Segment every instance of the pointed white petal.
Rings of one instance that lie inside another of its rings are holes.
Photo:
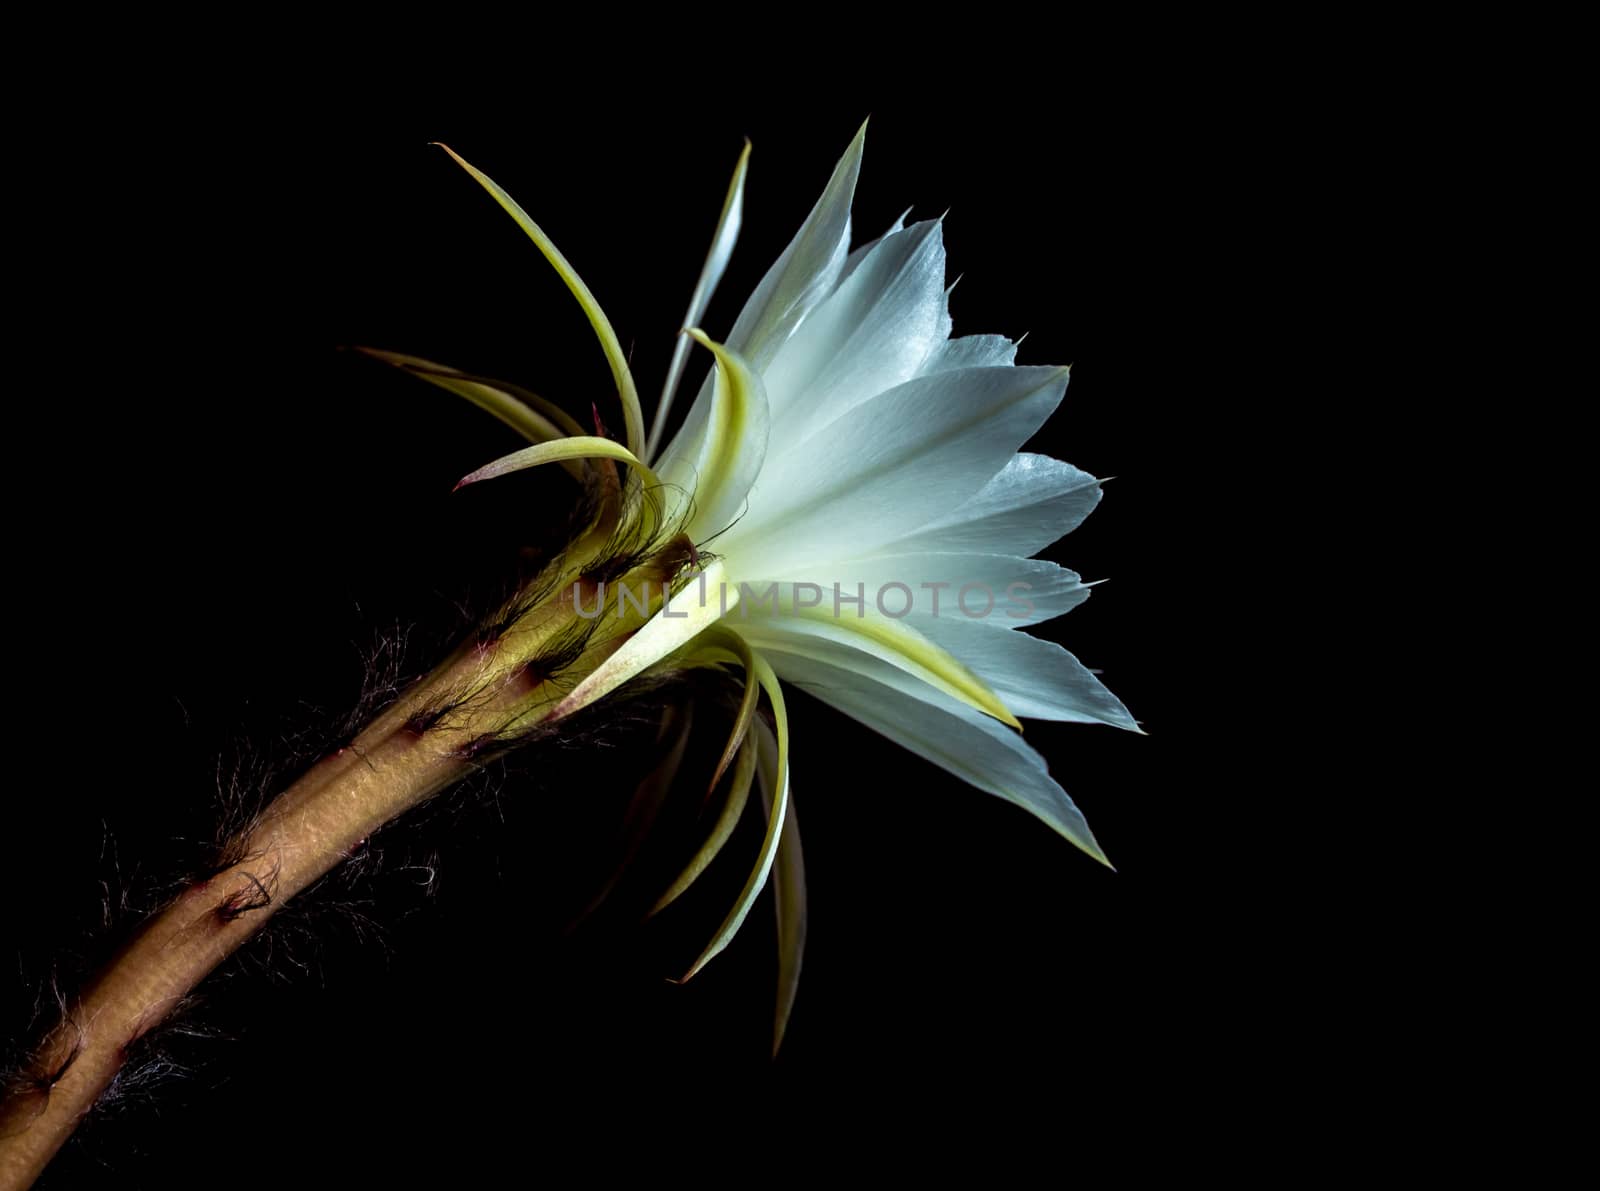
[[[819,642],[856,652],[902,670],[914,678],[1008,725],[1020,727],[1012,711],[965,663],[903,621],[877,616],[835,618],[832,606],[797,607],[792,587],[780,585],[776,610],[733,622],[729,625],[759,648],[780,643],[802,652]],[[754,599],[740,604],[741,615],[755,603]]]
[[[921,699],[900,689],[895,671],[882,666],[872,675],[831,665],[827,658],[775,650],[766,653],[781,677],[986,792],[996,794],[1030,811],[1096,859],[1109,864],[1081,812],[1062,788],[1048,776],[1044,759],[1011,729],[927,687]]]
[[[763,374],[772,404],[775,429],[784,441],[798,441],[873,396],[913,378],[928,355],[949,336],[950,325],[944,288],[945,256],[939,222],[926,221],[889,236],[870,251],[849,278],[815,308],[784,345]]]
[[[1022,452],[1014,457],[976,495],[937,520],[894,543],[894,552],[929,551],[984,551],[1028,557],[1079,526],[1101,499],[1100,481],[1073,466],[1046,456]]]
[[[924,374],[966,367],[995,366],[1007,366],[1015,364],[1017,344],[1001,335],[984,334],[949,339],[937,347],[924,362],[921,370]]]
[[[740,578],[790,577],[807,565],[869,554],[908,535],[980,489],[1060,403],[1068,373],[1061,368],[990,368],[955,371],[920,377],[870,399],[816,433],[801,447],[770,458],[749,496],[750,514],[731,530],[718,549],[739,558]]]
[[[860,246],[851,251],[840,274],[839,285],[843,283],[855,270],[875,246],[885,238],[898,232],[905,227],[904,221],[913,208],[907,208],[883,235]]]
[[[698,326],[732,255],[742,221],[744,184],[752,145],[747,139],[731,181],[707,257],[693,293],[682,325],[687,328]],[[646,461],[652,458],[659,446],[667,417],[688,358],[689,341],[681,337],[676,344],[647,444]]]
[[[936,616],[981,619],[1001,627],[1018,628],[1060,616],[1087,599],[1091,588],[1075,573],[1052,562],[991,554],[945,552],[904,554],[890,553],[834,564],[804,577],[822,588],[831,608],[834,584],[840,585],[840,610],[847,616],[855,616],[855,597],[862,596],[865,616],[888,616],[921,628],[924,618]]]
[[[993,620],[971,620],[958,615],[918,621],[925,635],[963,661],[998,694],[1017,715],[1026,718],[1107,724],[1136,732],[1140,730],[1132,715],[1095,675],[1058,644],[1020,632],[1008,632]]]
[[[746,304],[725,344],[742,355],[758,376],[806,314],[834,288],[846,258],[850,231],[850,214],[866,130],[864,123],[835,169],[826,189],[793,240],[772,266]],[[695,452],[704,433],[712,397],[712,379],[707,377],[681,427],[659,459],[662,470],[670,470],[670,461]]]
[[[799,231],[762,280],[746,304],[728,338],[729,345],[746,356],[757,369],[763,369],[802,318],[834,288],[847,256],[850,225],[850,211],[859,172],[866,129],[864,122],[836,167],[826,188]]]

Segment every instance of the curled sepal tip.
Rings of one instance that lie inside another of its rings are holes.
[[[741,516],[748,493],[760,473],[768,446],[770,416],[765,388],[747,361],[737,352],[714,341],[698,328],[688,328],[683,334],[710,351],[717,362],[708,425],[692,467],[696,525],[705,529],[708,536],[725,528]]]
[[[599,458],[622,461],[638,470],[651,487],[660,485],[652,471],[628,449],[613,440],[595,436],[577,436],[531,446],[502,457],[465,476],[455,485],[457,489],[518,471],[554,462]]]

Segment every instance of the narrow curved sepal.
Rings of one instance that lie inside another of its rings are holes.
[[[583,433],[576,423],[564,415],[565,422],[558,420],[553,406],[548,410],[533,407],[510,390],[417,357],[358,346],[356,350],[369,357],[391,365],[470,402],[489,413],[532,443],[548,442]],[[584,467],[580,460],[565,460],[561,464],[574,478],[584,481]]]
[[[642,459],[646,453],[642,411],[637,389],[625,353],[615,332],[599,303],[573,267],[545,233],[504,189],[442,142],[435,142],[480,184],[514,220],[535,244],[568,287],[585,313],[601,345],[616,384],[623,411],[627,446],[634,455]]]
[[[554,462],[599,458],[624,462],[638,470],[653,488],[660,485],[652,471],[629,450],[613,440],[594,436],[565,438],[524,448],[485,465],[458,481],[456,489],[518,471]]]
[[[471,400],[533,441],[545,441],[527,434],[516,419],[525,409],[540,417],[540,423],[554,423],[559,432],[544,437],[579,436],[588,433],[574,418],[554,402],[511,382],[470,373],[420,357],[357,345],[354,350],[400,369]],[[458,392],[448,381],[463,382],[491,392],[493,405],[478,402],[478,393]]]
[[[766,833],[756,863],[739,896],[713,938],[680,980],[687,981],[724,950],[744,922],[754,901],[766,884],[775,860],[782,834],[789,798],[789,775],[788,768],[789,734],[788,719],[780,684],[770,665],[758,654],[755,659],[757,676],[772,705],[776,725],[777,761],[773,796]]]
[[[755,661],[753,651],[745,639],[721,624],[714,624],[696,639],[696,656],[704,655],[720,661],[729,661],[739,664],[744,669],[744,689],[734,722],[710,783],[712,789],[718,783],[743,743],[755,713],[760,688],[755,676]]]
[[[657,819],[680,769],[692,733],[694,704],[690,702],[679,708],[669,705],[656,743],[658,747],[670,738],[671,742],[661,760],[637,786],[624,813],[618,860],[608,878],[598,892],[567,928],[577,927],[603,905],[638,855]]]
[[[740,748],[729,786],[729,794],[706,841],[650,911],[651,916],[663,910],[692,886],[716,858],[737,826],[744,812],[757,768],[757,747],[754,740],[746,739]]]
[[[730,260],[742,223],[744,185],[751,149],[748,138],[736,166],[702,271],[692,294],[683,323],[686,327],[698,325]],[[680,338],[675,347],[649,437],[645,458],[652,461],[660,443],[667,417],[687,362],[689,347],[687,340]]]
[[[775,1058],[782,1046],[798,989],[807,931],[807,892],[800,832],[794,799],[791,795],[772,876],[778,957],[773,1053]],[[758,750],[758,774],[768,815],[772,814],[772,801],[776,786],[776,743],[765,723],[758,721],[755,737]]]
[[[769,412],[764,384],[740,354],[712,340],[698,328],[688,328],[684,334],[713,353],[716,369],[709,419],[697,456],[693,461],[694,523],[707,538],[714,535],[739,518],[750,490],[764,462],[768,444]]]

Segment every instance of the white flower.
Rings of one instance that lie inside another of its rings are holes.
[[[952,339],[940,220],[901,225],[850,252],[850,210],[861,158],[865,127],[846,152],[809,217],[757,288],[722,345],[695,329],[687,334],[714,353],[715,365],[669,447],[654,453],[690,345],[679,343],[648,444],[637,392],[617,337],[589,291],[543,233],[499,186],[462,161],[534,239],[582,303],[610,362],[623,406],[627,445],[550,424],[518,426],[537,443],[467,477],[472,482],[536,464],[602,457],[629,463],[645,488],[662,493],[667,525],[680,526],[707,558],[701,576],[587,676],[556,709],[558,716],[593,701],[655,664],[707,651],[714,660],[742,662],[767,692],[776,712],[777,736],[746,752],[767,781],[773,809],[761,857],[738,903],[695,970],[725,945],[765,882],[782,846],[799,850],[788,803],[787,730],[779,678],[801,688],[976,786],[1027,808],[1094,857],[1105,859],[1083,816],[1018,731],[1017,717],[1102,723],[1138,730],[1123,704],[1065,650],[1021,630],[1076,606],[1089,594],[1075,573],[1029,557],[1079,524],[1100,499],[1099,481],[1063,462],[1017,451],[1059,404],[1068,381],[1066,368],[1015,365],[1016,344],[993,334]],[[695,327],[728,260],[741,218],[746,147],[685,324]],[[1006,602],[975,618],[958,600],[963,587]],[[751,607],[776,583],[776,607]],[[751,683],[741,736],[756,698]],[[495,410],[509,421],[538,415]]]

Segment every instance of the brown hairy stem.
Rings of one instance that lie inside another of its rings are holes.
[[[301,780],[321,787],[307,798],[298,782],[270,806],[262,820],[239,841],[243,859],[209,879],[191,884],[175,901],[151,918],[83,993],[45,1040],[30,1067],[31,1078],[11,1088],[0,1106],[0,1190],[21,1191],[36,1178],[120,1070],[130,1046],[161,1021],[206,976],[262,926],[284,902],[336,865],[366,834],[468,771],[469,762],[453,754],[445,741],[403,740],[396,734],[369,752],[365,759],[326,782],[314,771]]]
[[[547,717],[572,683],[604,660],[637,625],[612,622],[591,637],[555,683],[537,665],[541,649],[573,625],[573,584],[522,617],[495,642],[466,645],[377,717],[348,747],[322,759],[277,797],[226,849],[227,867],[191,885],[147,922],[68,1007],[35,1054],[22,1079],[0,1092],[0,1191],[21,1191],[31,1185],[121,1070],[130,1047],[171,1013],[208,974],[260,929],[283,904],[360,848],[361,841],[397,816],[473,771],[486,742]]]

